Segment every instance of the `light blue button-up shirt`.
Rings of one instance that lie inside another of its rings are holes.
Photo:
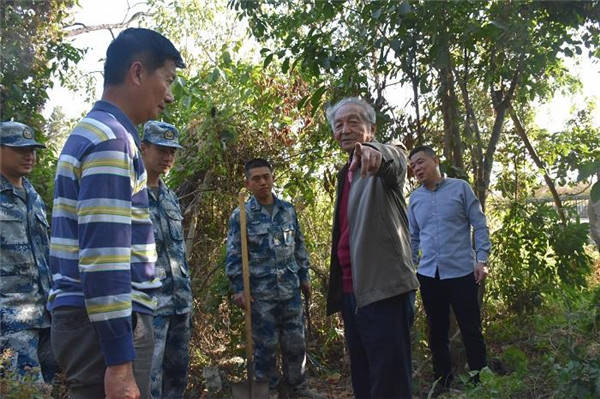
[[[445,279],[461,277],[473,272],[476,261],[487,261],[490,250],[489,234],[485,216],[482,211],[480,202],[476,197],[468,183],[463,180],[451,178],[444,178],[432,191],[423,186],[415,190],[410,197],[408,212],[412,251],[414,264],[418,264],[418,273],[424,276],[435,277],[437,268],[440,279]],[[471,225],[474,232],[475,249],[473,249],[471,237]]]

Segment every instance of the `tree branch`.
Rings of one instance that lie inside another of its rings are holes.
[[[522,140],[532,159],[538,168],[543,172],[543,176],[547,186],[552,195],[555,204],[562,223],[565,226],[567,221],[564,211],[563,205],[558,193],[552,180],[548,174],[546,167],[543,161],[540,159],[528,138],[527,134],[520,120],[511,104],[509,104],[508,111],[515,126],[515,130]]]
[[[64,27],[65,29],[76,26],[80,27],[70,30],[66,30],[66,37],[70,37],[95,31],[104,30],[120,29],[127,26],[137,19],[143,16],[150,16],[153,14],[141,11],[134,14],[127,20],[119,23],[105,24],[94,25],[88,26],[82,23],[76,23]]]

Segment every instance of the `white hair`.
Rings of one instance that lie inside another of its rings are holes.
[[[361,114],[361,116],[365,121],[375,125],[376,119],[375,111],[371,104],[360,98],[356,97],[346,97],[341,100],[332,106],[327,106],[325,110],[326,117],[332,129],[334,128],[334,123],[335,115],[339,109],[343,106],[347,104],[353,104],[357,105],[361,107],[363,111]]]

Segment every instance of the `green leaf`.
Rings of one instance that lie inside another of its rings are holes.
[[[578,169],[579,173],[577,179],[578,183],[587,179],[591,176],[599,172],[600,170],[600,161],[590,161],[582,164]]]
[[[335,12],[335,11],[332,5],[328,2],[323,2],[323,7],[322,12],[323,10],[323,15],[326,19],[330,19],[334,16]]]
[[[409,2],[407,1],[402,1],[399,8],[399,14],[401,15],[405,15],[411,13],[413,10]]]
[[[322,95],[323,95],[326,90],[326,86],[322,86],[316,90],[311,97],[310,101],[313,108],[313,110],[317,108],[321,100]]]
[[[304,107],[306,103],[309,98],[309,96],[308,94],[304,96],[299,100],[297,107],[298,110],[300,110]]]
[[[224,51],[222,56],[224,64],[228,66],[228,64],[229,66],[232,62],[231,56],[228,51]]]
[[[218,68],[214,68],[212,72],[209,75],[207,81],[208,79],[208,83],[212,84],[217,82],[220,76],[220,72]]]
[[[265,58],[263,65],[263,68],[267,68],[268,65],[272,62],[274,54],[272,53]]]
[[[289,64],[290,60],[288,56],[283,62],[281,67],[282,73],[286,74],[288,72],[289,68]]]
[[[570,48],[564,48],[563,52],[569,57],[573,57],[574,53],[573,52]]]
[[[377,20],[378,19],[379,19],[382,13],[382,8],[376,8],[371,14],[372,18]]]

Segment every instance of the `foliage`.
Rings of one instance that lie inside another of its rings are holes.
[[[568,223],[564,228],[560,225],[556,211],[547,205],[540,203],[530,203],[512,202],[502,221],[502,227],[492,235],[495,250],[493,256],[494,272],[495,278],[490,281],[488,294],[505,302],[510,309],[517,312],[531,312],[541,304],[547,295],[555,292],[557,286],[566,290],[582,288],[586,283],[586,278],[591,270],[591,260],[584,248],[588,238],[588,226],[577,221]]]
[[[473,1],[456,3],[450,8],[442,2],[408,1],[347,2],[270,0],[259,3],[245,0],[231,0],[230,5],[242,16],[248,18],[253,35],[266,46],[262,51],[265,65],[280,58],[283,73],[296,69],[320,82],[312,95],[313,103],[320,103],[326,87],[334,99],[342,95],[359,94],[372,99],[378,114],[380,137],[402,139],[410,150],[414,143],[431,142],[442,147],[444,156],[457,168],[470,170],[475,184],[476,193],[484,206],[490,182],[496,147],[502,135],[506,112],[512,102],[523,102],[547,96],[558,86],[574,82],[566,72],[559,55],[570,57],[587,49],[592,54],[598,46],[598,2],[585,3]],[[398,92],[392,88],[400,84],[412,92],[411,106],[414,112],[405,112],[394,98]],[[474,107],[480,97],[482,106]]]
[[[552,354],[549,359],[553,364],[553,371],[557,379],[556,397],[573,397],[587,399],[595,398],[600,396],[600,325],[597,321],[597,310],[600,304],[600,286],[596,286],[589,297],[579,301],[579,309],[568,308],[562,354]],[[582,343],[580,334],[584,334],[592,339],[588,342]]]
[[[65,75],[71,65],[80,60],[81,52],[64,41],[64,33],[61,29],[69,9],[76,4],[76,0],[33,1],[33,0],[20,1],[3,0],[1,16],[2,21],[1,62],[2,66],[0,76],[2,83],[0,94],[2,104],[1,119],[5,120],[11,117],[40,129],[43,124],[43,119],[39,113],[47,98],[47,89],[52,86],[52,78],[56,76],[61,77]]]
[[[508,134],[503,142],[499,144],[496,160],[503,166],[496,174],[496,180],[493,187],[500,195],[504,199],[509,199],[514,201],[525,200],[530,197],[534,196],[535,189],[539,188],[538,177],[539,179],[539,172],[529,159],[524,145],[518,136],[513,134]],[[503,208],[503,204],[493,204],[494,210]]]
[[[596,285],[593,289],[583,289],[570,305],[566,306],[560,293],[549,296],[547,301],[537,309],[535,314],[518,316],[502,312],[502,304],[496,309],[485,335],[488,348],[490,370],[486,370],[481,377],[481,384],[474,386],[466,386],[463,392],[445,396],[445,398],[575,398],[597,398],[598,388],[598,356],[600,348],[598,323],[594,324],[594,313],[589,311],[598,305],[595,298],[600,287]],[[498,306],[500,302],[493,302],[493,306]],[[466,381],[468,375],[460,377]]]
[[[75,48],[64,40],[64,33],[61,28],[68,15],[70,8],[77,4],[77,0],[56,0],[46,1],[24,0],[3,0],[0,13],[0,120],[14,120],[28,124],[37,132],[38,141],[46,142],[45,136],[39,134],[43,129],[46,122],[40,112],[48,98],[47,90],[52,86],[54,78],[64,79],[68,73],[69,68],[81,59],[82,51]],[[34,185],[48,205],[52,197],[53,168],[56,163],[56,155],[50,150],[38,151],[38,163],[31,176]]]
[[[597,393],[597,339],[600,322],[598,291],[593,301],[577,303],[575,293],[588,296],[585,286],[590,267],[589,255],[585,253],[586,226],[575,221],[561,227],[553,208],[525,201],[539,182],[519,138],[505,128],[504,114],[509,104],[525,115],[531,111],[530,100],[543,99],[557,88],[576,88],[577,82],[567,73],[561,58],[598,48],[598,2],[458,2],[450,8],[444,3],[417,1],[232,1],[228,10],[224,1],[180,0],[150,0],[142,25],[160,30],[181,48],[189,67],[180,72],[173,88],[176,100],[162,117],[179,127],[184,147],[166,181],[178,193],[183,207],[194,294],[194,317],[189,394],[199,398],[203,389],[202,368],[216,365],[228,381],[241,378],[243,371],[242,313],[229,302],[229,283],[223,268],[227,221],[243,183],[242,164],[256,155],[270,159],[276,168],[276,193],[296,206],[311,258],[313,291],[311,334],[308,344],[308,366],[311,373],[343,385],[348,377],[340,319],[324,316],[336,166],[344,160],[320,111],[324,102],[346,95],[363,95],[372,101],[377,109],[378,140],[400,139],[408,146],[427,141],[442,149],[446,173],[472,181],[483,203],[491,188],[514,200],[506,208],[500,200],[486,213],[502,222],[492,238],[494,251],[484,323],[490,356],[505,367],[503,373],[492,367],[484,372],[480,386],[460,386],[462,398],[549,397],[555,391],[566,397]],[[65,74],[81,53],[62,41],[62,33],[54,31],[72,1],[4,2],[6,10],[25,13],[25,5],[40,10],[30,22],[26,17],[16,20],[17,41],[5,41],[3,31],[2,60],[6,54],[35,54],[35,62],[14,80],[28,96],[21,104],[13,94],[2,97],[2,112],[20,112],[38,131],[45,123],[38,114],[53,72]],[[600,135],[590,122],[589,109],[577,114],[564,131],[550,133],[533,129],[531,135],[553,177],[572,184],[577,170],[581,181],[591,182],[597,164]],[[422,310],[418,313],[413,338],[416,387],[420,390],[432,380],[425,319]],[[46,123],[50,144],[60,147],[61,137],[70,122],[57,109]],[[35,185],[48,195],[54,171],[50,156],[46,156],[35,172]],[[259,52],[241,30],[247,20],[236,20],[236,15],[246,18],[263,49]],[[565,291],[576,310],[551,308]],[[412,95],[405,107],[398,103],[399,87],[408,88]],[[582,318],[566,328],[563,314],[576,312]],[[8,87],[3,63],[2,94]],[[17,17],[3,10],[2,19]]]
[[[565,185],[574,183],[572,176],[576,176],[576,182],[586,182],[593,183],[595,177],[596,181],[592,186],[591,192],[593,201],[600,201],[600,130],[593,126],[592,116],[596,111],[595,103],[588,103],[584,109],[577,110],[568,122],[565,130],[552,133],[543,132],[540,136],[540,145],[548,160],[548,164],[553,165],[552,170],[556,175],[560,184]]]
[[[512,346],[506,348],[502,354],[501,359],[505,366],[511,370],[517,373],[518,376],[522,376],[527,372],[528,366],[527,355],[523,351],[516,347]]]
[[[516,373],[504,376],[495,375],[489,368],[484,368],[480,375],[480,384],[467,390],[464,397],[471,399],[510,399],[522,397],[527,397],[528,388],[522,374]]]
[[[558,364],[555,367],[559,375],[559,389],[557,393],[570,397],[586,399],[596,398],[600,393],[600,357],[582,357],[581,354],[573,354],[571,360],[565,365]],[[594,355],[600,356],[600,352]]]
[[[540,136],[541,146],[548,161],[562,186],[573,182],[572,176],[577,175],[577,182],[589,181],[596,173],[600,173],[600,130],[593,126],[592,116],[596,111],[595,104],[591,103],[585,108],[576,111],[571,119],[567,122],[565,130],[552,133],[545,132]]]
[[[202,334],[201,349],[208,358],[200,365],[218,364],[226,368],[231,366],[221,363],[233,355],[244,355],[240,340],[243,322],[239,310],[230,308],[228,301],[228,282],[224,274],[224,243],[229,215],[236,206],[237,193],[243,188],[243,164],[254,156],[268,158],[275,167],[277,193],[297,206],[313,260],[318,251],[323,251],[329,235],[327,223],[330,219],[324,219],[314,210],[325,206],[321,183],[313,171],[323,168],[323,159],[329,144],[322,138],[323,132],[316,131],[310,114],[299,111],[295,105],[296,98],[308,89],[300,79],[285,80],[259,67],[242,62],[229,63],[226,57],[221,57],[223,63],[206,70],[199,70],[198,75],[187,78],[180,77],[174,89],[177,99],[175,106],[165,117],[182,128],[184,148],[180,153],[178,165],[169,177],[169,182],[175,187],[187,214],[188,233],[196,237],[190,247],[190,253],[195,292],[202,292],[202,297],[197,301],[196,316],[204,320],[198,332]],[[325,268],[321,261],[313,263],[315,271]],[[242,370],[232,369],[234,375]],[[319,303],[318,309],[325,307]]]
[[[338,322],[324,318],[324,293],[327,277],[325,270],[328,259],[329,223],[331,216],[332,172],[340,153],[334,149],[329,128],[317,123],[311,105],[299,109],[298,102],[310,93],[311,85],[297,73],[286,76],[279,73],[276,62],[266,68],[243,55],[246,37],[237,35],[229,26],[236,19],[224,17],[222,22],[211,18],[197,19],[197,15],[210,15],[222,6],[219,2],[209,4],[196,0],[178,2],[177,8],[161,7],[162,1],[152,2],[160,11],[154,17],[155,27],[169,37],[194,42],[201,50],[191,58],[185,57],[191,67],[180,72],[173,86],[175,101],[163,115],[165,120],[174,124],[180,129],[184,149],[179,150],[177,164],[166,179],[179,195],[184,211],[193,288],[195,295],[194,332],[190,392],[199,393],[202,386],[202,367],[219,366],[228,382],[240,378],[244,370],[235,359],[244,356],[242,335],[243,319],[240,311],[229,303],[229,283],[224,271],[224,247],[229,215],[237,205],[237,194],[243,187],[243,164],[251,158],[262,157],[269,159],[275,168],[275,190],[278,195],[293,202],[298,212],[313,266],[314,305],[313,328],[319,344],[324,343],[309,359],[314,366],[329,362],[334,353],[327,348],[341,349],[342,339],[334,332]],[[198,43],[198,37],[209,31],[211,39]]]
[[[195,324],[190,391],[197,394],[203,385],[201,369],[208,365],[218,366],[229,381],[240,377],[243,370],[235,356],[243,356],[241,312],[229,306],[227,277],[223,273],[224,245],[228,216],[236,204],[236,194],[243,185],[242,166],[249,157],[264,156],[275,163],[277,193],[294,202],[299,212],[313,266],[313,337],[309,345],[309,367],[325,376],[343,367],[343,344],[339,319],[324,316],[335,164],[344,159],[332,142],[330,132],[319,111],[326,99],[348,94],[362,94],[372,98],[378,111],[378,139],[402,138],[409,145],[419,134],[438,145],[444,146],[442,117],[438,99],[440,95],[441,44],[433,39],[441,17],[452,20],[449,65],[456,65],[456,76],[465,76],[473,117],[480,125],[482,149],[489,143],[497,114],[490,92],[508,90],[521,52],[535,52],[538,61],[526,65],[529,87],[517,87],[514,101],[526,102],[528,94],[542,96],[558,85],[572,84],[557,57],[568,23],[548,28],[549,44],[527,43],[538,22],[526,26],[526,32],[517,29],[519,24],[535,15],[546,22],[542,5],[519,16],[519,8],[509,9],[509,21],[496,30],[492,21],[507,10],[498,4],[488,7],[481,3],[462,3],[448,16],[442,6],[434,3],[428,8],[414,2],[408,7],[395,2],[321,2],[281,3],[281,9],[262,22],[286,35],[282,42],[274,35],[258,37],[265,39],[261,62],[256,64],[246,46],[247,40],[231,27],[231,14],[215,21],[223,2],[206,4],[195,0],[179,1],[176,7],[166,7],[166,1],[152,1],[152,9],[158,10],[149,20],[159,31],[181,43],[192,43],[185,52],[190,68],[181,72],[173,87],[176,100],[163,117],[180,128],[185,149],[179,152],[177,165],[168,177],[169,184],[177,190],[184,208],[195,297]],[[560,230],[552,231],[534,243],[528,243],[530,234],[535,239],[533,219],[556,223],[556,215],[549,208],[518,226],[530,228],[529,235],[520,235],[531,254],[532,268],[547,268],[555,274],[546,283],[540,296],[553,294],[555,281],[578,286],[581,279],[572,278],[575,268],[585,276],[584,256],[558,247]],[[468,137],[467,104],[460,101],[456,118],[464,145],[465,169],[458,167],[450,154],[444,167],[458,176],[478,176],[478,140],[473,129]],[[417,103],[423,113],[419,120],[387,103],[385,87],[394,82],[403,83],[417,81]],[[522,144],[511,135],[500,140],[504,154],[499,159],[504,171],[512,153],[520,157],[517,167],[526,179],[516,198],[524,197],[536,180],[524,157]],[[521,282],[522,275],[516,275],[522,262],[515,252],[509,262],[493,264],[498,288],[511,278]],[[493,376],[482,385],[517,395],[529,388],[515,376]],[[404,6],[409,15],[402,23],[385,27],[389,37],[374,37],[371,33],[387,23],[387,18],[371,19],[369,10],[392,7],[380,12],[392,20],[406,17],[397,10]],[[399,51],[389,50],[384,62],[378,62],[381,50],[396,38]],[[494,239],[494,248],[504,247],[513,230],[504,230],[502,239]],[[253,12],[268,10],[274,2],[250,3]],[[583,225],[568,231],[577,233],[570,248],[578,248]],[[289,25],[276,25],[290,14],[294,14]],[[511,304],[512,297],[505,292],[499,299]],[[330,18],[339,11],[344,17],[334,21]],[[468,44],[468,58],[463,51],[465,39]],[[504,51],[503,59],[490,60]],[[422,334],[419,349],[426,348]],[[252,30],[258,22],[250,16]],[[458,93],[461,88],[457,80],[453,84]],[[517,292],[526,292],[522,286],[513,288]],[[421,31],[423,25],[423,35],[407,40]],[[521,245],[516,236],[511,245]],[[428,361],[427,354],[416,357]],[[509,167],[506,182],[512,178]],[[470,30],[462,31],[465,22]]]
[[[8,350],[0,353],[0,397],[4,399],[51,399],[51,386],[37,381],[37,376],[39,373],[39,369],[34,369],[22,376],[20,376],[13,370],[8,369],[11,359],[15,355]]]

